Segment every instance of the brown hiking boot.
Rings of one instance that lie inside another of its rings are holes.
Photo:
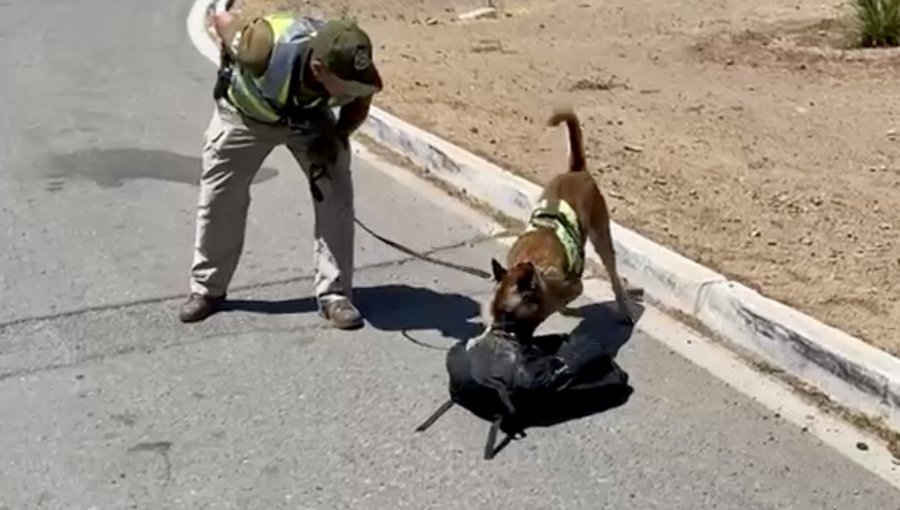
[[[359,311],[347,298],[343,297],[339,298],[327,300],[320,306],[320,315],[332,323],[335,327],[346,330],[359,328],[363,326],[363,320]]]
[[[203,321],[208,317],[218,311],[225,298],[224,297],[210,297],[192,293],[182,305],[179,312],[179,318],[181,322],[188,323]]]

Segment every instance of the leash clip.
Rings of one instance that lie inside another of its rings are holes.
[[[325,199],[317,182],[319,179],[323,178],[331,179],[330,175],[327,170],[327,166],[318,163],[314,163],[310,167],[309,175],[308,175],[310,190],[313,197],[317,202],[321,202]]]

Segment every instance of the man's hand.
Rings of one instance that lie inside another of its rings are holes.
[[[336,127],[337,132],[348,138],[365,120],[368,114],[373,96],[366,97],[360,97],[356,98],[342,107],[341,106],[340,115]]]
[[[349,141],[347,136],[333,129],[330,129],[320,135],[311,142],[308,149],[309,158],[314,163],[326,165],[332,164],[336,162],[340,149],[349,150]]]
[[[361,126],[368,114],[372,98],[368,96],[355,99],[341,108],[339,118],[336,123],[330,124],[328,128],[311,142],[308,151],[311,162],[325,165],[332,164],[336,161],[340,149],[349,150],[349,137]]]

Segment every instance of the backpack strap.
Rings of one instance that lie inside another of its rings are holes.
[[[523,431],[515,433],[507,433],[503,440],[496,444],[496,439],[497,433],[502,426],[503,418],[498,416],[493,423],[489,431],[484,451],[484,460],[492,460],[501,451],[515,439],[527,437]]]
[[[503,418],[501,417],[497,417],[492,424],[489,430],[484,451],[484,460],[491,460],[499,451],[499,449],[495,449],[496,443],[496,436]]]
[[[454,401],[452,399],[448,399],[420,425],[414,430],[417,432],[422,432],[428,429],[454,405]]]

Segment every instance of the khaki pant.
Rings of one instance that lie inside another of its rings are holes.
[[[272,126],[255,122],[242,116],[228,102],[220,101],[205,132],[194,252],[190,282],[191,292],[216,297],[224,295],[236,269],[243,248],[247,214],[250,203],[250,186],[264,160],[277,145],[285,144],[309,179],[310,163],[306,149],[315,134],[303,135],[284,127]],[[351,298],[354,256],[354,193],[350,168],[350,152],[342,148],[336,162],[327,169],[328,176],[316,181],[324,197],[321,202],[314,201],[314,291],[320,303],[332,296],[341,295]]]

